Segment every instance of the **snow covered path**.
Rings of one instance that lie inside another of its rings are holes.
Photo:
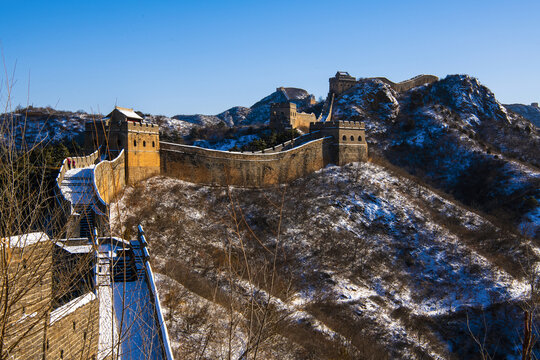
[[[95,197],[94,180],[94,165],[88,167],[72,169],[67,171],[64,176],[64,178],[60,186],[62,193],[67,200],[71,202],[73,206],[82,205],[90,205],[94,204]]]

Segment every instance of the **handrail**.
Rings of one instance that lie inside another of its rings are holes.
[[[153,298],[157,317],[159,324],[163,349],[167,360],[173,360],[172,351],[165,321],[163,317],[162,311],[157,290],[155,285],[154,278],[151,266],[149,260],[149,256],[147,248],[146,250],[147,243],[142,225],[138,224],[138,235],[142,252],[143,250],[143,260],[145,264],[146,272],[145,272],[148,285],[149,285],[150,292]]]

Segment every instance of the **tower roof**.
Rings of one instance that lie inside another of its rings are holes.
[[[136,113],[133,109],[120,107],[115,105],[115,109],[105,117],[108,118],[112,118],[113,115],[115,111],[125,116],[128,120],[137,121],[141,121],[144,119]]]

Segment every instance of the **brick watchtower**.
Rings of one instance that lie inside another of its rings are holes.
[[[338,71],[335,76],[329,79],[329,95],[333,95],[337,96],[349,89],[353,87],[357,84],[357,79],[349,74],[348,72]]]
[[[310,124],[310,132],[320,131],[321,137],[332,137],[332,141],[330,153],[331,162],[339,166],[352,162],[367,161],[368,155],[368,147],[365,134],[365,123],[354,120],[346,121],[340,120],[325,122],[314,122]]]
[[[144,122],[142,117],[136,113],[131,109],[117,107],[101,121],[91,122],[85,123],[85,147],[86,151],[91,152],[101,146],[101,154],[107,154],[110,159],[115,158],[122,149],[125,151],[125,171],[127,184],[132,184],[152,176],[159,175],[160,171],[159,138],[159,128],[157,125]]]

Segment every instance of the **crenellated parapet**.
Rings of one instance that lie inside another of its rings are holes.
[[[330,156],[335,164],[339,165],[343,165],[350,162],[361,161],[366,161],[368,156],[368,146],[366,141],[365,128],[365,123],[360,121],[352,120],[334,120],[336,121],[318,122],[310,123],[310,132],[314,132],[318,131],[322,137],[329,137],[333,138]]]

